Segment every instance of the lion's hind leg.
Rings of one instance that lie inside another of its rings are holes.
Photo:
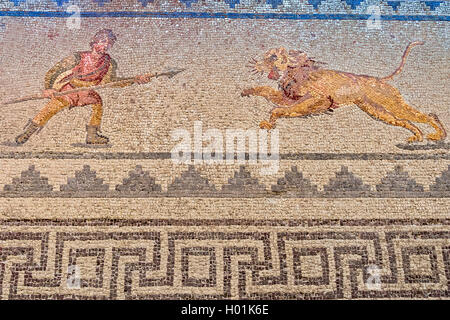
[[[446,135],[446,131],[442,124],[438,118],[437,115],[430,113],[432,114],[427,115],[415,110],[415,112],[411,114],[409,114],[405,117],[404,118],[410,121],[421,123],[425,123],[431,126],[435,129],[434,133],[427,134],[426,139],[431,140],[437,141],[445,139]]]
[[[427,134],[426,138],[429,140],[435,140],[433,141],[443,140],[446,136],[446,131],[442,124],[438,118],[435,114],[431,114],[427,115],[413,108],[403,101],[399,104],[400,108],[395,110],[395,116],[402,119],[407,120],[414,122],[420,123],[424,123],[429,125],[435,129],[434,133]]]
[[[430,113],[429,115],[434,121],[437,125],[438,128],[437,128],[433,125],[431,125],[435,128],[436,132],[427,135],[427,139],[432,140],[442,140],[446,138],[447,137],[447,133],[444,127],[439,119],[436,114]]]
[[[403,127],[409,130],[415,134],[409,138],[408,137],[408,142],[423,141],[423,135],[420,129],[407,120],[397,118],[394,114],[389,111],[383,106],[370,100],[366,99],[366,100],[356,103],[359,108],[378,120],[380,120],[392,125],[397,126]]]
[[[427,135],[427,139],[432,140],[443,140],[446,136],[446,131],[442,124],[436,115],[432,114],[427,115],[414,108],[405,102],[399,91],[393,87],[384,84],[381,88],[383,92],[366,92],[366,99],[371,101],[381,106],[398,119],[419,123],[423,123],[429,125],[435,129],[435,132]]]
[[[432,140],[443,140],[446,136],[446,131],[442,124],[438,118],[435,114],[431,114],[427,115],[417,110],[406,103],[401,97],[397,96],[390,100],[388,104],[385,103],[386,109],[391,113],[398,119],[407,120],[412,122],[428,124],[435,129],[435,132],[427,135],[427,139]]]

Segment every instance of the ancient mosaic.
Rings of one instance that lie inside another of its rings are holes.
[[[449,1],[321,0],[5,0],[0,1],[0,164],[0,299],[296,299],[448,299],[450,295],[450,160],[449,57],[450,5]]]

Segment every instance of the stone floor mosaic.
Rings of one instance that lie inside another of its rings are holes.
[[[295,299],[448,299],[450,295],[450,145],[446,134],[450,126],[449,1],[323,0],[5,0],[0,5],[0,300],[86,299]]]

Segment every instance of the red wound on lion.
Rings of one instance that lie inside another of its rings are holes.
[[[279,77],[279,73],[274,69],[272,69],[268,75],[268,78],[272,80],[277,80]]]

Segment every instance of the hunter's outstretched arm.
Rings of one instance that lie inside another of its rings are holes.
[[[115,60],[111,58],[111,64],[107,74],[105,76],[100,84],[104,84],[116,82],[118,83],[114,85],[111,85],[111,87],[121,87],[121,88],[129,86],[135,83],[146,83],[150,81],[152,77],[148,76],[125,77],[118,77],[117,74],[117,64]]]

